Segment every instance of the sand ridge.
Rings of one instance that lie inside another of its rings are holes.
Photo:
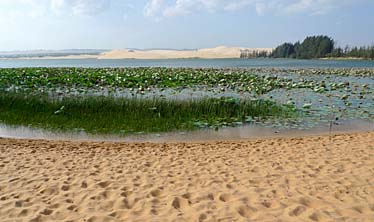
[[[5,139],[0,139],[0,221],[266,221],[374,221],[374,132],[363,133],[295,138],[281,138],[261,140],[221,142],[177,143],[139,143],[83,142]]]
[[[195,58],[204,59],[217,59],[240,58],[241,50],[247,50],[250,52],[264,52],[271,53],[273,49],[271,48],[255,48],[235,47],[219,46],[212,48],[193,49],[187,50],[161,49],[151,50],[129,49],[116,49],[109,51],[96,55],[83,54],[77,55],[55,56],[32,56],[12,58],[5,57],[0,59],[1,60],[10,60],[19,59],[23,60],[46,59],[46,60],[51,59],[108,59],[106,60],[115,59],[180,59],[191,59]]]
[[[101,54],[97,59],[186,59],[190,58],[211,59],[236,58],[240,58],[241,51],[246,49],[250,51],[265,51],[269,53],[273,50],[270,48],[247,48],[235,47],[217,46],[219,47],[191,50],[131,50],[127,49],[119,50],[114,50],[107,52]]]

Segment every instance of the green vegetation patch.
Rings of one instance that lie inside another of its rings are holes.
[[[313,59],[329,57],[336,58],[358,58],[374,60],[374,45],[369,46],[353,47],[346,46],[344,49],[340,47],[336,47],[335,42],[331,37],[325,36],[310,36],[305,38],[303,42],[289,43],[284,43],[275,48],[275,49],[269,56],[275,58],[286,58],[309,59]],[[259,57],[263,56],[268,57],[268,54],[261,53],[253,56]]]
[[[51,98],[44,94],[32,94],[9,92],[0,92],[0,121],[6,124],[15,125],[22,125],[64,131],[76,130],[92,133],[108,133],[123,134],[139,132],[157,132],[177,130],[189,130],[204,127],[217,127],[225,125],[235,125],[250,122],[257,118],[285,118],[297,116],[295,107],[278,105],[274,102],[262,100],[242,100],[231,98],[214,99],[210,98],[185,101],[153,99],[120,98],[97,96]]]
[[[223,90],[230,89],[240,92],[250,92],[256,94],[262,94],[280,88],[287,88],[312,87],[313,82],[304,82],[298,85],[294,84],[292,80],[278,77],[263,76],[254,74],[242,69],[233,70],[231,69],[204,69],[182,68],[158,68],[153,68],[30,68],[0,69],[0,87],[11,87],[37,90],[63,88],[104,88],[110,90],[122,88],[133,89],[141,92],[147,90],[152,90],[152,88],[158,88],[162,89],[166,88],[189,87],[197,86],[218,87]]]
[[[218,89],[223,92],[228,91],[232,91],[240,93],[247,92],[257,95],[262,95],[277,89],[293,89],[297,88],[314,89],[320,86],[322,82],[315,79],[301,78],[291,78],[289,74],[299,74],[304,76],[315,75],[354,76],[370,77],[374,75],[373,69],[279,69],[275,68],[233,69],[219,69],[169,68],[163,68],[152,67],[148,68],[20,68],[0,69],[0,88],[6,89],[8,88],[24,90],[24,89],[43,92],[48,91],[63,91],[77,90],[83,92],[88,92],[88,89],[104,89],[108,91],[115,91],[121,89],[127,89],[131,91],[140,93],[150,91],[157,89],[161,90],[169,88],[177,89],[192,88],[201,86]]]

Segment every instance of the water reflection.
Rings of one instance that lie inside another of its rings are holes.
[[[0,137],[11,138],[34,139],[62,140],[83,141],[113,141],[117,142],[121,141],[126,142],[155,142],[159,143],[166,142],[191,142],[206,141],[229,140],[239,140],[265,138],[288,137],[294,137],[314,135],[325,135],[330,133],[330,129],[329,124],[322,125],[322,124],[311,129],[300,130],[296,129],[283,129],[272,127],[267,127],[255,125],[247,125],[239,127],[234,127],[222,128],[217,131],[212,129],[207,129],[185,132],[174,132],[155,134],[144,134],[124,136],[112,135],[94,135],[83,132],[53,132],[51,131],[22,126],[11,126],[0,124]],[[374,122],[365,120],[352,120],[342,122],[338,125],[333,125],[331,134],[355,132],[372,131],[374,130]]]

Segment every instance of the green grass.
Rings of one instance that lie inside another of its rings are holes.
[[[286,118],[296,115],[293,107],[278,105],[273,102],[261,100],[241,100],[230,98],[212,99],[205,99],[182,101],[171,100],[101,97],[88,96],[74,97],[51,98],[44,94],[6,92],[0,91],[0,122],[12,125],[23,125],[41,128],[64,131],[77,130],[84,130],[90,133],[109,133],[122,134],[138,132],[157,132],[177,130],[189,130],[198,128],[204,126],[218,127],[224,125],[232,125],[239,124],[254,117],[269,118]]]

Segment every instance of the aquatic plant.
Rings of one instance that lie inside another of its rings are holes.
[[[188,68],[155,68],[32,68],[0,69],[0,90],[23,93],[45,93],[50,97],[62,99],[71,96],[81,98],[97,96],[122,97],[129,99],[162,100],[184,100],[188,102],[194,99],[199,100],[206,96],[217,99],[221,97],[234,97],[242,101],[252,99],[261,99],[275,101],[279,104],[288,104],[301,110],[305,115],[301,120],[295,121],[296,125],[289,125],[283,122],[281,126],[309,128],[319,123],[328,123],[330,118],[329,111],[330,103],[326,101],[330,99],[336,108],[336,115],[340,120],[361,119],[374,119],[374,69],[292,69],[286,68],[215,69],[205,68],[200,69]],[[226,120],[225,117],[213,119],[199,117],[190,121],[189,126],[177,127],[175,129],[222,126],[239,125],[252,118],[237,118]],[[62,114],[67,107],[62,105],[53,111]],[[278,126],[282,122],[278,120],[274,123],[267,124],[267,126]]]
[[[297,113],[293,106],[282,106],[270,101],[262,100],[243,100],[231,98],[222,98],[218,99],[206,98],[184,101],[155,99],[118,98],[98,96],[87,96],[52,98],[44,94],[30,94],[10,92],[0,92],[0,121],[7,124],[16,125],[22,125],[59,130],[81,130],[92,133],[115,133],[154,132],[177,130],[188,130],[205,127],[233,126],[255,119],[283,118],[296,117]]]
[[[306,75],[328,73],[336,75],[346,75],[351,72],[355,75],[374,75],[373,70],[363,70],[359,71],[351,70],[302,70],[292,69],[288,70],[278,69],[205,69],[179,68],[155,68],[150,68],[30,68],[0,69],[0,88],[5,88],[9,87],[25,89],[34,89],[38,90],[53,89],[61,87],[74,88],[102,88],[109,89],[128,88],[140,93],[155,88],[161,89],[168,88],[203,86],[220,88],[224,91],[230,89],[239,92],[250,92],[259,95],[278,89],[309,88],[321,93],[327,91],[326,85],[322,86],[320,82],[314,80],[286,78],[283,74],[293,74]],[[345,87],[344,83],[343,85],[329,86],[336,89]]]

